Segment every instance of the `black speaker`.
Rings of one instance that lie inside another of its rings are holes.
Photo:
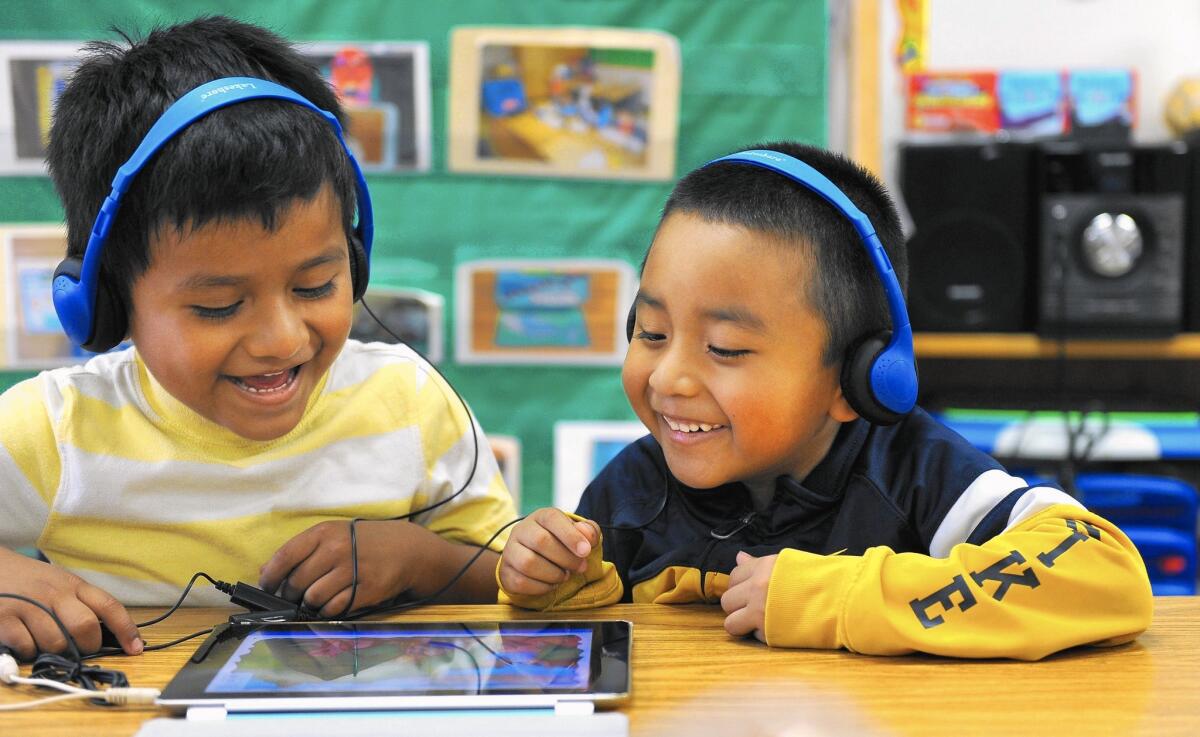
[[[1183,326],[1183,279],[1186,199],[1189,161],[1184,145],[1146,147],[1095,146],[1061,143],[1044,145],[1037,167],[1042,192],[1040,206],[1041,269],[1038,332],[1050,336],[1139,337],[1176,334]]]
[[[1189,192],[1185,216],[1187,220],[1186,257],[1186,263],[1184,291],[1185,309],[1185,329],[1190,332],[1200,332],[1200,130],[1196,130],[1188,137],[1189,149]]]
[[[915,228],[908,242],[910,270],[908,303],[913,330],[1011,332],[1029,331],[1033,329],[1036,274],[1035,199],[1032,190],[1034,148],[1024,143],[981,143],[977,144],[903,144],[899,151],[900,189]]]

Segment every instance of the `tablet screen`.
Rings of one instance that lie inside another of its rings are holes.
[[[629,623],[602,621],[541,622],[515,621],[462,623],[406,622],[394,623],[372,622],[281,623],[219,626],[165,690],[162,699],[193,703],[243,698],[274,699],[324,697],[550,695],[622,694],[628,691]]]
[[[494,626],[445,625],[436,629],[416,629],[397,626],[382,630],[354,631],[353,626],[342,630],[314,631],[310,628],[253,632],[243,640],[204,690],[209,693],[345,691],[359,693],[482,693],[486,691],[548,691],[583,692],[589,684],[592,641],[591,628],[559,627],[533,632],[504,633]]]

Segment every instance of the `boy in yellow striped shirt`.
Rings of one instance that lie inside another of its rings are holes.
[[[495,601],[494,571],[503,539],[489,540],[515,513],[483,433],[434,368],[408,347],[348,341],[353,303],[366,287],[371,239],[370,195],[336,122],[343,115],[333,90],[286,41],[263,29],[216,16],[161,29],[127,45],[94,43],[57,103],[47,160],[68,224],[68,257],[56,273],[54,302],[72,340],[99,353],[128,338],[133,347],[104,353],[81,366],[46,371],[0,395],[0,547],[37,547],[44,562],[0,548],[0,590],[30,597],[54,609],[85,651],[98,649],[102,622],[130,654],[142,651],[142,638],[124,606],[172,604],[193,572],[254,583],[329,616],[403,596],[423,597],[447,587],[446,598],[462,601]],[[52,619],[31,605],[0,598],[0,641],[24,656],[66,647]],[[191,603],[218,604],[229,599],[203,588]]]

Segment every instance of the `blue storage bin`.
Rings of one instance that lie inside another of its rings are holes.
[[[1135,545],[1146,564],[1154,595],[1195,595],[1197,591],[1197,520],[1199,496],[1195,487],[1181,480],[1151,475],[1107,473],[1083,473],[1076,476],[1075,483],[1081,501],[1088,509],[1119,526]],[[1040,476],[1027,469],[1013,469],[1012,473],[1023,478],[1031,486],[1041,485],[1062,486],[1055,480]]]
[[[1128,536],[1140,553],[1146,565],[1154,595],[1196,595],[1197,560],[1196,537],[1176,530],[1137,525],[1122,525],[1118,523],[1124,533]]]
[[[1078,474],[1075,481],[1082,501],[1088,509],[1116,523],[1123,528],[1127,525],[1142,525],[1161,526],[1189,534],[1194,544],[1197,528],[1197,491],[1191,485],[1176,479],[1145,475],[1101,473]]]

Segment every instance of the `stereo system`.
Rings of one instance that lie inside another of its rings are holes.
[[[1098,146],[1064,142],[1042,143],[997,142],[976,144],[905,144],[900,151],[900,187],[914,226],[908,243],[910,266],[909,305],[913,329],[935,331],[1037,332],[1049,337],[1140,337],[1169,335],[1184,330],[1200,331],[1200,155],[1181,144],[1154,146]]]

